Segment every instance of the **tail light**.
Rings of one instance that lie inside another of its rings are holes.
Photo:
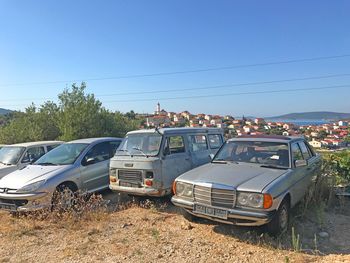
[[[149,179],[145,179],[144,184],[147,186],[152,186],[153,184],[153,180]]]

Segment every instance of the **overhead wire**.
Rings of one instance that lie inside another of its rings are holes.
[[[343,55],[324,56],[295,59],[276,61],[265,62],[248,64],[244,64],[229,66],[215,67],[207,68],[203,68],[188,70],[173,71],[165,72],[138,74],[124,75],[108,77],[88,78],[81,78],[66,80],[43,81],[33,82],[12,83],[4,84],[0,84],[0,87],[25,86],[34,85],[55,84],[64,83],[68,83],[82,81],[99,81],[106,80],[129,79],[134,78],[153,77],[171,75],[185,74],[205,72],[214,71],[228,70],[233,69],[254,67],[287,64],[305,62],[319,61],[323,60],[336,59],[350,57],[350,54],[341,54]]]
[[[293,82],[309,80],[326,79],[330,78],[345,77],[350,76],[350,73],[346,73],[342,74],[322,75],[308,77],[294,78],[274,80],[263,81],[251,82],[236,83],[232,84],[228,84],[209,86],[189,88],[171,89],[153,90],[143,91],[123,92],[119,93],[99,94],[95,94],[96,97],[108,97],[114,96],[137,95],[144,94],[163,93],[182,92],[186,91],[205,90],[225,88],[231,87],[250,86],[256,85],[271,84],[281,83],[288,82]],[[8,101],[41,100],[52,100],[56,98],[36,98],[16,99],[12,99],[0,100],[1,101]]]

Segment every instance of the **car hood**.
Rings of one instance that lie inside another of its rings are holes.
[[[199,184],[203,183],[206,184],[230,186],[240,191],[246,191],[261,192],[267,185],[280,176],[286,173],[289,169],[277,169],[262,167],[254,164],[238,163],[225,163],[220,164],[210,163],[199,167],[189,171],[180,176],[177,180],[185,181],[190,183]]]
[[[49,166],[33,165],[29,165],[22,169],[13,172],[7,175],[0,180],[0,188],[5,188],[18,189],[24,186],[37,181],[45,180],[65,171],[71,167],[71,165]]]
[[[6,165],[0,164],[0,179],[10,173],[16,170],[17,168],[17,166],[15,165]]]

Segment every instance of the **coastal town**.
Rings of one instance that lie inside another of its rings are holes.
[[[298,136],[304,136],[315,149],[341,149],[346,147],[350,147],[350,136],[349,132],[350,126],[350,120],[342,120],[326,121],[320,124],[305,124],[301,125],[291,122],[275,120],[275,121],[266,120],[262,118],[247,118],[243,116],[240,118],[236,118],[230,115],[221,116],[202,113],[197,114],[193,114],[186,110],[178,113],[174,112],[169,112],[161,108],[158,102],[154,114],[144,116],[146,120],[142,128],[163,127],[215,127],[224,129],[226,138],[230,138],[243,135],[260,135],[264,134],[271,135]]]

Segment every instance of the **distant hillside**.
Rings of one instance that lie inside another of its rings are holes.
[[[272,117],[268,117],[265,119],[281,119],[300,120],[335,120],[346,119],[350,119],[350,113],[346,113],[328,112],[302,112],[300,113],[293,113]]]
[[[4,115],[11,112],[11,110],[0,108],[0,115]]]

